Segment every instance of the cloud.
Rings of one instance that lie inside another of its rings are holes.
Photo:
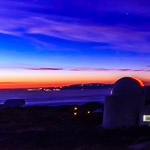
[[[48,36],[67,40],[81,42],[90,42],[103,43],[107,43],[111,46],[105,46],[105,50],[110,48],[118,51],[119,50],[123,50],[139,52],[150,52],[150,44],[148,40],[148,37],[150,37],[150,33],[146,31],[138,31],[130,30],[129,27],[127,28],[120,25],[113,26],[101,25],[92,25],[81,23],[71,23],[73,22],[73,18],[70,19],[70,23],[63,21],[61,21],[53,20],[49,18],[45,18],[41,16],[42,17],[32,17],[24,18],[20,20],[8,19],[1,19],[0,24],[0,33],[12,35],[25,37],[29,37],[29,39],[31,35],[34,35],[39,34]],[[35,41],[39,41],[39,44],[44,43],[38,40],[32,40]],[[96,47],[96,48],[101,50],[102,47]],[[22,30],[22,31],[18,30],[21,26]]]
[[[140,69],[119,69],[111,68],[113,69],[101,68],[23,68],[21,69],[36,71],[59,71],[63,70],[68,71],[77,71],[75,72],[82,71],[91,71],[89,72],[94,71],[95,73],[95,71],[99,72],[104,71],[116,71],[125,72],[129,71],[134,72],[143,72],[141,71],[146,72],[150,72],[150,70]]]
[[[23,70],[38,71],[70,71],[79,72],[83,71],[96,72],[114,71],[125,72],[150,72],[150,70],[148,69],[136,69],[122,68],[123,69],[119,68],[69,68],[67,67],[63,68],[47,67],[31,67],[33,68],[27,67],[10,67],[12,68],[6,67],[0,67],[0,70],[8,69],[6,70],[12,69],[10,70],[16,69],[21,70],[19,69]],[[150,66],[146,66],[149,67],[150,67]]]
[[[18,36],[31,39],[31,35],[38,35],[38,34],[67,40],[81,42],[86,42],[107,43],[110,45],[102,48],[108,49],[113,49],[118,51],[122,50],[126,51],[145,52],[150,52],[150,45],[149,41],[150,35],[150,29],[149,31],[150,22],[145,20],[145,19],[146,12],[148,16],[150,11],[148,7],[149,2],[145,0],[145,1],[132,2],[128,0],[124,2],[116,0],[112,1],[102,1],[96,0],[95,3],[91,3],[84,0],[81,1],[77,0],[76,2],[72,1],[72,0],[66,3],[63,3],[62,0],[52,1],[48,1],[35,3],[33,0],[22,3],[15,0],[13,4],[10,0],[5,1],[1,1],[0,3],[3,8],[3,13],[0,12],[1,17],[0,22],[0,33],[5,34],[11,35]],[[79,15],[92,15],[91,20],[96,20],[100,17],[101,21],[90,21],[85,16],[86,20]],[[80,7],[85,5],[84,9],[86,13],[81,9],[79,12],[75,10]],[[33,42],[39,41],[39,44],[43,44],[46,45],[46,43],[33,38]],[[124,14],[122,17],[122,15],[117,19],[115,23],[112,23],[119,14]],[[94,15],[94,13],[88,14],[88,13],[93,11],[97,14],[102,14],[99,16]],[[126,12],[130,15],[131,12],[132,17],[127,17],[130,19],[127,19]],[[109,13],[107,20],[103,15]],[[109,16],[113,14],[117,16],[111,16],[115,19],[109,20],[112,17]],[[137,18],[131,25],[130,22],[135,18]],[[71,14],[76,17],[68,16],[65,14]],[[139,18],[136,17],[141,15],[145,18]],[[128,21],[125,22],[119,21],[124,19]],[[141,19],[144,19],[144,22],[140,22]],[[102,47],[95,47],[100,50]],[[59,13],[55,13],[57,9]]]
[[[145,72],[149,71],[150,71],[150,70],[138,69],[111,69],[97,68],[93,68],[95,69],[89,68],[84,68],[76,69],[72,68],[74,69],[68,69],[71,71],[118,71],[123,72],[130,71],[134,72],[147,71]]]
[[[27,70],[40,71],[51,71],[64,70],[63,68],[23,68]]]

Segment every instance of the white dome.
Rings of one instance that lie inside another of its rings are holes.
[[[138,79],[133,77],[124,77],[120,79],[114,84],[114,85],[111,91],[111,95],[117,96],[118,95],[141,95],[143,94],[143,90],[142,86],[144,86],[144,85],[141,80]]]

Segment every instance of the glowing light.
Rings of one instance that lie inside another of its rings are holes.
[[[34,88],[30,89],[27,89],[27,91],[39,91],[43,89],[41,88]]]
[[[51,89],[42,89],[47,92],[51,91]]]
[[[77,114],[77,112],[74,112],[74,116],[78,115]]]
[[[146,122],[150,122],[150,115],[143,115],[143,121]]]
[[[133,79],[134,79],[139,82],[139,84],[143,87],[144,87],[144,83],[139,79],[135,77],[130,77]]]
[[[87,111],[88,114],[92,113],[90,112],[92,111]]]
[[[53,89],[53,91],[60,91],[60,89]]]
[[[74,110],[77,110],[79,108],[75,107],[74,106]]]

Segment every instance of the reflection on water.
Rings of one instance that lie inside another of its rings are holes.
[[[87,102],[97,101],[103,103],[104,101],[104,97],[110,93],[110,89],[95,89],[77,90],[70,90],[52,91],[28,91],[25,89],[18,89],[16,90],[0,90],[0,103],[3,104],[5,100],[10,99],[25,99],[26,101],[26,105],[60,105],[64,104],[68,105],[73,104],[83,104]]]

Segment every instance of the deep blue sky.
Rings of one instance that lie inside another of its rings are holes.
[[[40,82],[52,84],[58,84],[90,82],[97,82],[112,83],[118,78],[124,76],[135,76],[140,78],[148,84],[150,75],[150,0],[128,0],[124,1],[120,0],[52,0],[0,0],[0,8],[0,70],[1,76],[0,81],[2,85],[17,82]]]

